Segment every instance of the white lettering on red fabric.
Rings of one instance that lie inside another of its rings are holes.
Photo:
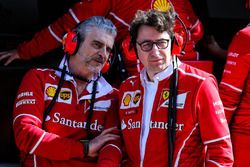
[[[36,100],[34,99],[25,99],[18,101],[16,104],[16,108],[20,106],[21,105],[34,104],[36,103]]]
[[[222,72],[229,74],[231,74],[231,71],[229,70],[225,70]]]
[[[28,97],[33,96],[33,92],[27,92],[29,91],[25,92],[20,92],[22,93],[18,94],[17,99],[21,98],[22,97]]]
[[[218,101],[212,103],[214,104],[212,105],[217,106],[222,106],[223,105],[221,100]]]
[[[238,53],[230,52],[229,51],[228,56],[233,57],[238,57],[239,54]]]
[[[86,129],[86,126],[87,122],[83,122],[69,119],[67,118],[61,117],[61,114],[57,112],[53,114],[52,122],[61,124],[62,125],[74,128],[82,128]],[[101,132],[103,128],[103,126],[99,124],[97,119],[95,120],[94,121],[94,122],[90,124],[90,130],[93,130]]]
[[[225,62],[227,63],[225,64],[232,65],[236,66],[238,64],[234,61],[227,60],[229,61]]]
[[[123,119],[121,122],[121,129],[123,130],[127,128],[128,130],[132,129],[136,129],[141,127],[141,122],[139,121],[134,121],[131,119],[130,118],[127,122],[127,124]],[[155,121],[150,121],[150,125],[149,125],[151,129],[168,129],[168,124],[167,122]],[[184,127],[184,124],[182,123],[176,123],[175,128],[176,126],[176,131],[182,131]]]

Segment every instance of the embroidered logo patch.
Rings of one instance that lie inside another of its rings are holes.
[[[177,108],[182,109],[183,109],[185,105],[186,99],[188,92],[186,92],[184,93],[178,94],[177,97]],[[169,97],[163,101],[160,106],[161,107],[168,107],[169,103]]]
[[[54,96],[56,92],[56,87],[52,86],[48,86],[45,91],[47,96],[50,97],[54,97]]]
[[[60,98],[63,100],[67,100],[71,98],[71,92],[66,90],[62,90],[61,92],[60,90]]]
[[[139,90],[135,90],[137,91],[129,91],[124,93],[123,95],[122,102],[120,108],[122,109],[126,109],[131,108],[138,107],[141,99],[141,91]]]
[[[141,96],[140,92],[136,92],[133,100],[133,103],[136,105],[140,99]]]
[[[162,94],[162,98],[165,100],[169,98],[169,91],[165,90],[163,90]]]
[[[169,0],[154,0],[152,3],[152,7],[151,8],[155,10],[162,11],[160,12],[165,12],[169,10],[171,7],[169,2],[167,1]]]
[[[61,88],[59,95],[57,98],[57,101],[60,102],[64,103],[71,104],[72,100],[72,90],[68,88]],[[57,87],[57,85],[54,85],[47,83],[45,85],[44,99],[45,101],[48,100],[52,100],[52,99],[55,95]]]
[[[131,100],[131,94],[128,94],[124,97],[123,102],[124,106],[128,106]]]

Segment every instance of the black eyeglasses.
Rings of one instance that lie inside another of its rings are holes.
[[[144,41],[140,43],[136,42],[141,48],[141,50],[147,52],[152,50],[154,44],[156,45],[158,49],[166,49],[168,47],[169,43],[169,39],[161,39],[157,40],[155,42],[153,41],[147,40],[149,41]]]

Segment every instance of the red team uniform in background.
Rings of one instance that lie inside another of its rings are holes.
[[[173,166],[188,167],[214,167],[221,166],[226,167],[231,167],[233,163],[233,157],[230,136],[227,122],[224,114],[221,100],[218,91],[217,83],[214,77],[210,74],[203,72],[183,63],[178,62],[178,76],[179,83],[177,97],[176,136],[174,146],[174,155]],[[141,70],[141,75],[134,76],[122,83],[119,94],[120,102],[120,113],[121,127],[126,149],[128,156],[127,167],[164,167],[168,166],[168,118],[169,88],[173,66],[170,65],[168,68],[154,76],[154,82],[148,82],[145,69]],[[146,89],[149,94],[144,94]],[[152,106],[148,105],[152,102]]]
[[[55,93],[60,78],[61,72],[49,69],[32,69],[25,76],[17,94],[14,109],[14,115],[13,122],[16,144],[21,151],[25,166],[42,166],[47,167],[52,166],[93,167],[97,166],[97,161],[101,163],[100,167],[110,167],[110,165],[118,164],[121,158],[120,141],[113,141],[106,144],[99,153],[99,160],[96,158],[84,158],[83,145],[78,141],[89,138],[86,128],[86,123],[88,112],[85,112],[89,109],[93,83],[88,84],[86,88],[81,95],[77,94],[75,81],[72,76],[67,75],[56,102],[45,120],[43,130],[42,126],[44,111],[51,101]],[[114,89],[102,77],[98,80],[97,87],[97,92],[90,127],[90,132],[93,137],[97,136],[105,129],[119,125],[119,118],[117,110],[118,100],[118,91]],[[61,63],[61,68],[64,66]]]
[[[129,25],[135,14],[137,10],[157,9],[164,11],[168,2],[167,0],[99,0],[82,0],[77,3],[65,14],[60,18],[46,28],[39,32],[35,34],[31,41],[25,42],[19,45],[18,50],[19,55],[23,59],[27,59],[41,55],[51,50],[61,46],[62,38],[64,34],[75,26],[75,25],[91,16],[104,16],[109,19],[114,23],[118,30],[118,35],[116,39],[116,42],[119,46],[128,35]],[[185,52],[186,53],[184,57],[180,57],[180,59],[193,60],[197,60],[199,55],[195,50],[195,44],[202,38],[203,34],[203,27],[201,23],[195,14],[189,0],[171,0],[173,5],[180,18],[182,19],[188,30],[188,40]],[[123,59],[126,67],[132,70],[136,69],[136,56],[128,57],[125,56],[132,56],[130,55],[124,55]],[[181,35],[185,38],[185,31],[182,25],[176,20],[176,25],[175,30]]]
[[[220,95],[225,109],[225,113],[230,127],[235,160],[234,166],[237,167],[248,166],[249,162],[250,148],[250,89],[250,31],[250,25],[249,25],[238,32],[233,39],[229,47],[228,52],[227,59],[222,78],[220,85]]]

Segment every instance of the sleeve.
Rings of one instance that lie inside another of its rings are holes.
[[[219,86],[220,90],[220,95],[224,106],[225,112],[228,122],[229,123],[230,123],[233,115],[237,109],[238,108],[246,81],[248,78],[250,66],[249,60],[250,54],[250,50],[249,46],[245,46],[250,43],[250,37],[245,37],[240,33],[238,33],[234,39],[232,41],[229,47],[226,64],[223,72],[222,79]]]
[[[101,16],[105,16],[107,15],[109,10],[110,10],[111,3],[107,0],[101,0],[103,1],[96,0],[92,0],[84,1],[86,0],[81,0],[81,1],[77,3],[71,8],[61,17],[47,27],[36,33],[30,41],[26,41],[20,44],[19,45],[17,49],[19,54],[22,59],[29,59],[33,57],[40,56],[43,54],[48,52],[60,46],[61,46],[62,40],[63,35],[68,31],[72,29],[75,25],[91,16],[95,16],[97,15]]]
[[[201,40],[204,34],[204,27],[202,23],[198,18],[197,20],[193,26],[190,30],[191,34],[191,37],[195,44],[200,40]]]
[[[216,80],[212,77],[207,77],[202,83],[197,94],[197,102],[198,120],[200,128],[200,132],[203,143],[207,146],[207,152],[206,167],[223,166],[227,167],[232,166],[233,162],[233,158],[232,147],[229,130],[227,122],[225,116],[221,100],[219,96],[217,84]]]
[[[98,167],[118,167],[122,157],[121,144],[121,139],[119,139],[119,140],[107,142],[101,150],[98,158]],[[105,129],[116,126],[117,127],[119,128],[120,127],[118,104],[118,92],[116,91],[115,90],[112,102],[112,105],[105,120]],[[120,134],[120,132],[113,132],[116,134]]]
[[[81,143],[77,141],[70,139],[63,138],[55,134],[49,133],[45,131],[41,128],[42,124],[42,119],[45,105],[44,100],[44,94],[43,90],[42,75],[36,70],[30,70],[25,76],[19,88],[15,102],[14,110],[13,115],[13,128],[14,132],[15,142],[20,151],[31,154],[35,154],[39,156],[53,160],[67,160],[73,158],[83,158],[83,147]]]

